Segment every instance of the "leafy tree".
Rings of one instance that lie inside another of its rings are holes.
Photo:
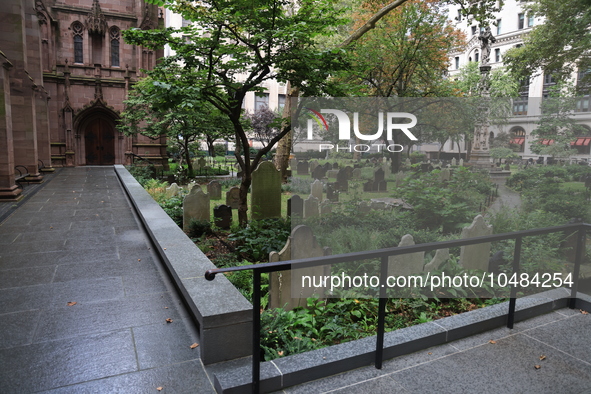
[[[584,70],[591,68],[591,60],[587,54],[591,47],[591,31],[589,27],[591,23],[591,0],[529,0],[525,5],[526,13],[543,18],[543,23],[533,27],[531,32],[524,39],[524,45],[518,48],[513,48],[507,51],[504,56],[504,62],[515,74],[525,77],[545,72],[552,72],[558,79],[565,79],[574,71],[574,67]]]
[[[213,141],[218,138],[222,138],[228,134],[230,123],[219,120],[219,111],[201,98],[200,93],[180,72],[178,65],[166,63],[135,84],[125,103],[127,109],[122,113],[118,129],[126,135],[140,133],[151,138],[158,138],[162,135],[166,135],[176,146],[180,155],[188,165],[188,172],[192,174],[191,149],[198,139],[206,138],[211,152],[213,148]]]
[[[266,106],[264,106],[253,113],[248,113],[245,117],[248,122],[249,120],[249,126],[255,136],[255,139],[261,142],[265,146],[276,136],[279,131],[280,123],[280,116]]]

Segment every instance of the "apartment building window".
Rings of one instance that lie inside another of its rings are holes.
[[[576,108],[576,112],[590,112],[590,105],[591,79],[591,69],[587,69],[586,71],[579,71],[577,75],[577,89],[579,98],[577,99]]]
[[[455,62],[455,69],[459,69],[460,61],[460,59],[457,55],[454,60]]]
[[[255,96],[255,111],[257,111],[263,108],[264,107],[268,107],[269,105],[269,94],[267,93],[256,93]]]
[[[501,34],[501,19],[497,19],[496,24],[496,34],[499,35]]]
[[[479,60],[479,52],[477,51],[476,50],[474,54],[475,62],[478,62]]]
[[[278,94],[278,109],[282,112],[285,105],[286,95],[284,94]]]
[[[477,30],[477,26],[471,26],[471,31],[473,36],[476,35]]]
[[[528,14],[528,27],[533,27],[534,25],[534,18],[533,14],[529,13],[531,14]]]
[[[519,13],[518,16],[518,29],[523,29],[524,27],[525,15],[523,13]]]
[[[527,115],[528,109],[528,105],[529,89],[530,81],[529,77],[528,77],[521,80],[520,82],[519,93],[518,91],[519,96],[513,100],[513,115]]]
[[[501,61],[501,57],[500,48],[496,48],[495,51],[495,62],[499,62]]]

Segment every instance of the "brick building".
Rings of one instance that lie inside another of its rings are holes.
[[[122,40],[121,31],[131,28],[151,29],[163,24],[162,13],[157,6],[145,4],[143,0],[3,0],[0,12],[0,60],[3,66],[0,70],[0,200],[14,200],[19,198],[21,191],[16,181],[20,173],[28,173],[27,181],[43,182],[43,172],[64,166],[130,164],[137,155],[163,164],[166,160],[166,140],[162,139],[152,140],[142,136],[126,137],[115,128],[128,91],[135,81],[142,76],[142,69],[151,69],[163,54],[127,44]]]

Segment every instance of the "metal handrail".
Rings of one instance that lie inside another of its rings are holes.
[[[260,322],[261,274],[265,273],[303,268],[377,258],[381,259],[380,278],[380,299],[379,299],[375,365],[377,369],[381,369],[383,361],[383,348],[385,328],[386,292],[385,279],[387,275],[388,263],[388,257],[393,256],[428,251],[436,249],[450,248],[511,239],[516,239],[513,256],[512,275],[519,274],[522,241],[524,237],[548,234],[566,231],[577,232],[577,242],[573,275],[574,282],[571,289],[571,296],[569,302],[569,308],[574,309],[581,263],[585,241],[586,231],[591,228],[591,224],[581,223],[574,223],[559,226],[519,231],[465,239],[426,243],[422,244],[335,255],[232,267],[212,269],[205,271],[205,279],[212,281],[217,274],[221,273],[253,270],[253,352],[252,385],[253,393],[258,393],[260,388]],[[507,327],[513,329],[517,290],[517,286],[511,286]]]

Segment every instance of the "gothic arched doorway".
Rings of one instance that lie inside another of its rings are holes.
[[[105,119],[101,117],[97,117],[88,122],[84,131],[85,151],[86,165],[111,165],[115,164],[115,131],[113,125]]]

